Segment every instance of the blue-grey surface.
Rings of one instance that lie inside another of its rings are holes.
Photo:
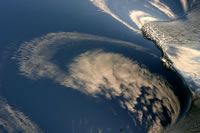
[[[175,73],[164,68],[160,62],[160,57],[163,54],[154,46],[153,42],[143,38],[140,29],[145,23],[161,20],[174,20],[185,15],[195,4],[198,1],[192,0],[182,0],[178,1],[170,0],[165,2],[158,0],[128,0],[124,1],[116,0],[21,0],[17,1],[5,0],[0,5],[0,14],[1,18],[0,25],[1,33],[0,46],[0,94],[1,98],[0,103],[1,108],[0,113],[0,132],[19,133],[29,133],[33,132],[56,133],[130,133],[163,132],[167,127],[167,131],[175,131],[170,127],[182,120],[187,120],[188,117],[184,117],[190,106],[191,102],[191,97],[190,92],[185,83],[180,76]]]

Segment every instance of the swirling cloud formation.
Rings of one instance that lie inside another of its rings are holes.
[[[86,51],[74,57],[72,62],[65,67],[66,71],[61,68],[51,60],[58,51],[59,53],[59,45],[65,46],[69,49],[73,42],[82,40],[96,40],[96,41],[113,43],[117,45],[122,45],[127,42],[85,34],[75,33],[53,33],[23,44],[19,50],[18,56],[16,57],[19,62],[19,69],[22,74],[32,79],[48,78],[66,87],[75,89],[89,96],[96,98],[103,97],[107,99],[114,99],[118,102],[120,106],[128,111],[132,119],[135,123],[135,126],[141,126],[147,129],[148,133],[155,132],[160,132],[163,130],[163,126],[162,122],[166,121],[166,117],[170,119],[171,124],[175,123],[180,111],[180,104],[170,87],[160,76],[153,74],[136,62],[118,53],[106,52],[102,50],[93,50]],[[134,45],[129,44],[140,50],[143,49]]]

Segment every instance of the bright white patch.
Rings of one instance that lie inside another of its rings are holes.
[[[187,0],[181,0],[181,3],[184,11],[187,12],[188,9],[188,5]]]
[[[156,21],[158,21],[158,19],[154,17],[149,14],[142,11],[133,10],[133,12],[132,10],[129,14],[131,15],[129,15],[132,20],[137,26],[139,29],[143,27],[142,26],[146,23]]]
[[[153,1],[149,1],[149,3],[159,10],[163,12],[165,14],[170,18],[174,18],[172,19],[176,18],[176,16],[172,11],[169,6],[168,6],[165,4],[161,2],[159,1],[161,0],[151,0]]]

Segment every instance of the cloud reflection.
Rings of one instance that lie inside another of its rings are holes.
[[[0,99],[0,131],[2,133],[14,133],[18,132],[23,133],[42,133],[42,131],[38,128],[36,124],[35,124],[25,116],[22,112],[14,110],[14,109],[5,102],[5,100]]]
[[[85,34],[75,33],[52,33],[43,37],[35,39],[29,42],[24,43],[19,49],[17,59],[19,62],[19,69],[22,74],[32,79],[48,78],[66,87],[72,88],[94,98],[98,98],[103,97],[107,99],[115,99],[121,107],[127,110],[133,121],[135,121],[135,126],[142,126],[143,128],[147,128],[149,133],[156,131],[160,133],[163,129],[162,121],[166,121],[166,117],[169,118],[172,125],[176,120],[180,111],[180,104],[170,87],[161,77],[151,73],[144,67],[143,67],[136,62],[118,53],[106,52],[100,49],[91,51],[86,51],[74,57],[72,62],[66,66],[66,71],[62,70],[58,65],[52,62],[52,59],[57,52],[59,52],[59,46],[65,46],[67,48],[78,40],[95,40],[101,42],[109,42],[123,45],[124,41],[117,40]],[[140,47],[133,45],[137,49],[141,50]]]

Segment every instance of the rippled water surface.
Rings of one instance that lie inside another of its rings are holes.
[[[66,1],[62,0],[45,0],[41,1],[37,0],[24,0],[16,1],[6,0],[0,6],[0,13],[2,17],[0,24],[1,31],[0,66],[0,132],[7,133],[35,133],[39,132],[50,133],[146,133],[173,132],[190,132],[199,131],[199,100],[198,96],[199,74],[198,64],[199,50],[199,31],[198,14],[199,10],[198,5],[199,1],[195,0],[166,1],[154,0],[127,0],[123,1],[117,0],[70,0]],[[146,37],[154,41],[162,49],[163,53],[155,46],[154,42],[146,39]],[[166,61],[168,68],[161,63],[160,58],[164,55],[161,61]],[[196,123],[192,125],[187,123]]]

